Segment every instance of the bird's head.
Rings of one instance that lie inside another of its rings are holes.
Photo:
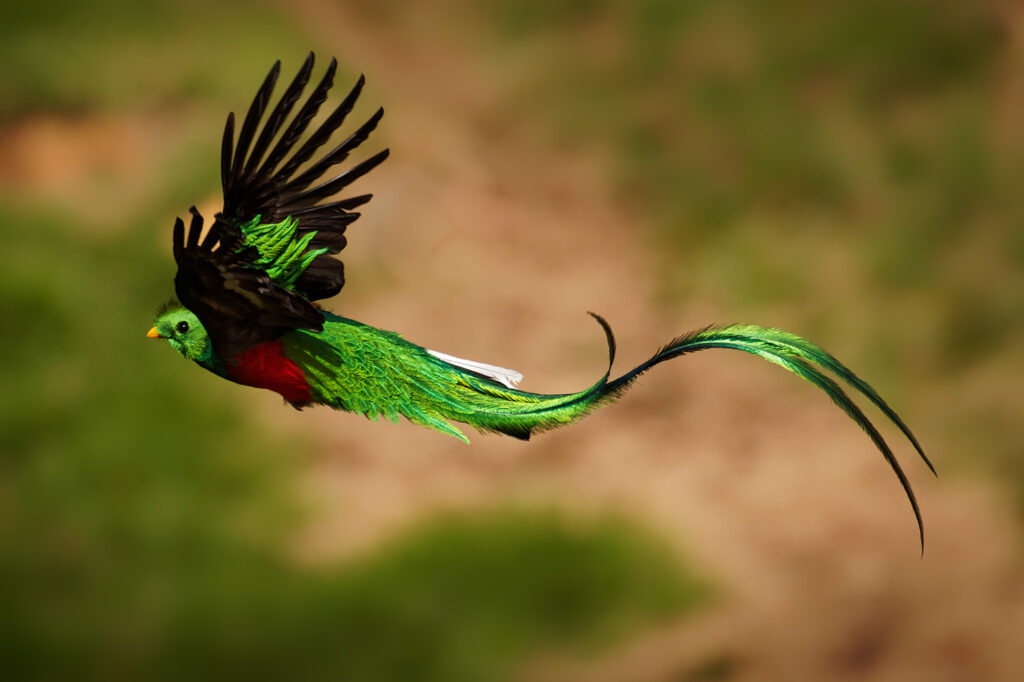
[[[208,348],[209,341],[208,334],[196,315],[176,301],[172,301],[165,304],[157,311],[154,325],[147,334],[148,338],[161,339],[166,339],[174,349],[190,360],[198,361]]]

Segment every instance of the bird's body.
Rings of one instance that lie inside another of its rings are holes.
[[[616,346],[609,325],[596,314],[609,345],[609,370],[589,388],[573,393],[549,395],[526,392],[514,387],[521,377],[517,372],[428,350],[390,332],[330,313],[312,302],[337,294],[344,282],[342,263],[333,256],[345,246],[344,229],[360,215],[351,210],[369,201],[370,194],[324,202],[385,159],[387,149],[318,185],[319,179],[363,142],[379,121],[382,110],[329,152],[313,159],[351,109],[363,85],[363,78],[303,144],[295,148],[328,93],[336,66],[334,61],[289,124],[284,124],[309,80],[314,58],[311,54],[258,131],[280,69],[277,63],[258,92],[235,141],[233,115],[229,116],[224,136],[221,165],[225,204],[204,237],[202,217],[193,209],[188,232],[180,218],[175,224],[173,240],[178,269],[175,284],[178,299],[159,310],[150,337],[164,338],[184,356],[217,375],[240,384],[275,391],[296,408],[318,405],[397,422],[399,417],[467,441],[452,421],[526,440],[536,432],[572,423],[598,406],[620,396],[641,373],[666,360],[707,348],[730,348],[756,355],[787,369],[821,389],[867,433],[893,469],[910,500],[920,528],[920,514],[908,480],[879,431],[827,372],[831,372],[878,407],[904,434],[927,463],[921,447],[904,423],[874,390],[827,352],[798,336],[775,329],[749,325],[710,327],[672,340],[647,361],[614,380],[609,379]]]

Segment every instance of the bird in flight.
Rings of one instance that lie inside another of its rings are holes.
[[[334,59],[300,106],[311,77],[315,58],[311,52],[273,108],[269,107],[281,65],[275,63],[255,96],[236,137],[234,113],[228,115],[220,151],[224,207],[203,236],[204,219],[193,206],[188,230],[179,217],[174,224],[172,243],[176,262],[175,299],[161,307],[147,336],[167,340],[176,351],[214,374],[240,384],[275,391],[297,409],[316,404],[396,422],[401,418],[469,442],[451,421],[525,440],[535,433],[567,425],[622,395],[641,374],[666,360],[710,348],[734,349],[755,355],[786,369],[819,388],[868,435],[896,475],[912,506],[923,548],[923,527],[919,507],[908,479],[883,436],[832,375],[874,404],[904,434],[930,469],[935,471],[912,432],[876,391],[826,351],[803,338],[781,330],[752,325],[713,326],[687,333],[667,343],[652,357],[617,378],[609,378],[616,347],[611,329],[602,317],[591,313],[605,333],[609,351],[609,368],[591,387],[570,394],[539,394],[516,389],[522,374],[510,369],[462,359],[416,345],[395,334],[328,312],[314,302],[337,295],[344,285],[343,263],[334,256],[346,246],[345,229],[361,215],[354,210],[371,200],[370,193],[336,198],[340,192],[388,158],[387,148],[336,174],[328,174],[366,140],[384,115],[382,108],[335,146],[322,151],[350,113],[364,85],[363,76],[310,135],[306,133],[332,87],[338,63]]]

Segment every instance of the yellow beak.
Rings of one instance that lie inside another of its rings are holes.
[[[157,339],[161,337],[156,327],[152,327],[147,333],[146,335],[148,338]]]

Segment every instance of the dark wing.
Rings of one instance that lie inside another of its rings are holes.
[[[256,134],[267,108],[280,70],[280,62],[275,63],[255,97],[234,141],[234,114],[228,115],[222,143],[221,172],[224,195],[224,209],[219,217],[227,229],[239,230],[258,216],[261,223],[276,223],[289,217],[297,219],[296,240],[315,232],[305,251],[324,249],[309,265],[291,288],[311,301],[336,295],[344,284],[343,265],[334,256],[346,245],[345,228],[360,216],[354,209],[370,200],[372,195],[366,194],[325,202],[382,162],[390,152],[386,149],[326,180],[321,180],[333,167],[343,162],[373,131],[384,113],[381,108],[344,140],[299,171],[329,140],[342,124],[358,98],[364,83],[362,75],[352,89],[302,145],[297,145],[326,99],[337,68],[337,61],[332,59],[325,73],[287,126],[285,122],[309,82],[314,60],[312,52]]]
[[[181,303],[198,317],[209,334],[216,353],[221,359],[228,359],[249,348],[274,339],[291,329],[304,329],[320,332],[323,327],[323,316],[310,302],[275,283],[265,271],[250,267],[256,255],[254,247],[246,247],[239,236],[232,237],[232,232],[217,220],[200,243],[204,219],[193,206],[190,210],[192,217],[186,241],[184,222],[178,217],[173,232],[173,253],[179,268],[175,280],[176,293]]]
[[[335,59],[286,127],[285,122],[308,84],[314,61],[312,52],[260,128],[281,68],[276,62],[254,98],[235,142],[233,113],[228,116],[223,138],[221,168],[225,207],[200,243],[203,219],[194,209],[186,241],[184,223],[178,218],[174,230],[174,254],[179,268],[174,283],[179,300],[202,320],[220,357],[225,358],[296,328],[321,331],[323,316],[310,301],[335,295],[344,285],[343,264],[333,256],[346,245],[344,231],[360,214],[351,210],[369,201],[370,194],[323,202],[385,160],[387,149],[327,180],[320,179],[366,139],[384,113],[380,110],[338,145],[309,164],[310,160],[330,139],[353,107],[364,83],[363,77],[318,128],[296,149],[331,88],[337,65]]]

